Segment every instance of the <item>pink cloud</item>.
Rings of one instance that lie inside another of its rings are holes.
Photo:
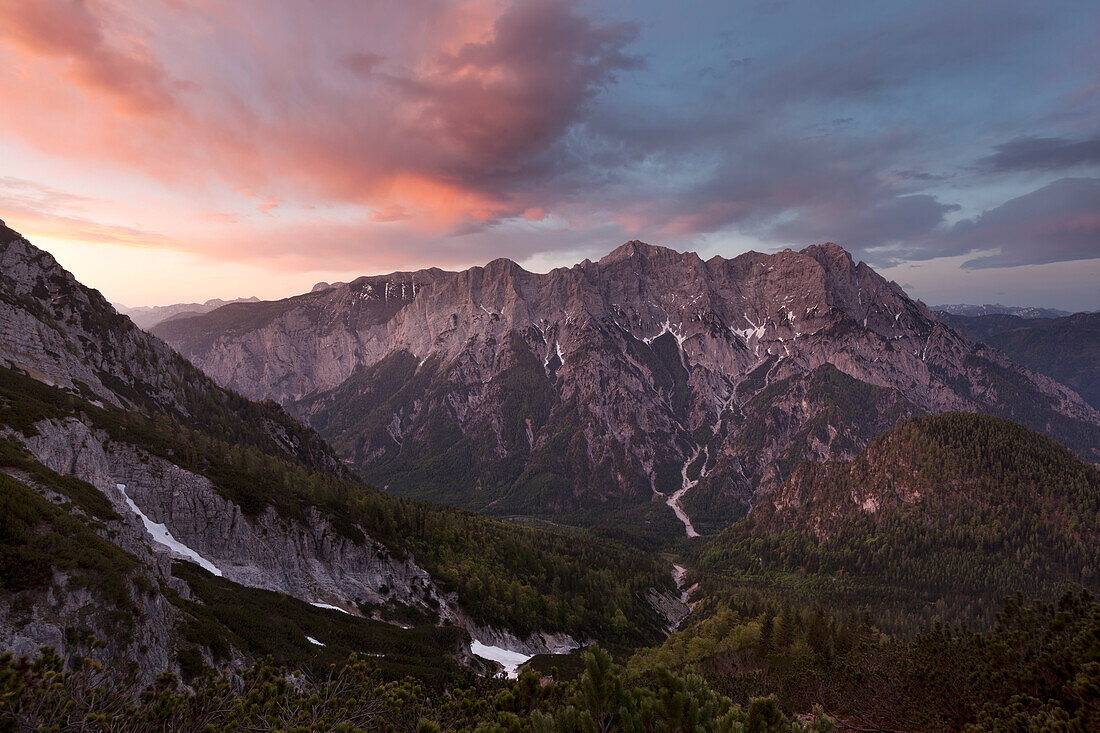
[[[171,83],[164,69],[141,40],[108,27],[111,15],[107,6],[94,0],[0,0],[0,33],[11,45],[25,54],[50,58],[60,62],[63,74],[78,85],[111,95],[116,100],[115,111],[133,115],[152,114],[174,106],[175,102],[169,90]]]
[[[537,158],[577,120],[587,103],[617,72],[638,64],[621,50],[636,34],[632,25],[593,23],[568,2],[553,0],[445,3],[434,0],[410,0],[387,21],[401,26],[376,28],[369,22],[380,15],[351,0],[334,0],[322,15],[292,3],[265,3],[263,15],[248,6],[128,0],[106,3],[93,0],[0,0],[0,63],[7,59],[20,73],[0,75],[0,92],[9,103],[35,109],[34,115],[5,115],[0,121],[0,136],[19,139],[51,154],[106,163],[198,190],[222,180],[265,199],[256,207],[266,214],[279,202],[354,204],[376,222],[401,220],[422,231],[444,232],[468,222],[487,222],[520,215],[544,203],[510,182],[542,176]]]

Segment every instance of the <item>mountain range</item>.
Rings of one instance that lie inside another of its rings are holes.
[[[230,300],[210,299],[202,303],[184,303],[161,306],[145,306],[127,307],[118,303],[112,304],[116,311],[129,317],[138,326],[143,329],[149,329],[162,322],[175,317],[199,315],[221,307],[230,303],[247,302],[258,302],[259,299],[254,296],[249,298],[241,298]]]
[[[506,259],[457,273],[434,269],[362,278],[280,301],[232,304],[199,316],[172,319],[152,330],[221,385],[254,399],[273,399],[328,440],[348,467],[390,492],[504,516],[528,515],[581,524],[615,524],[664,534],[677,529],[690,534],[717,529],[745,513],[786,479],[801,461],[851,459],[876,435],[914,415],[959,410],[1003,416],[1053,436],[1089,460],[1100,460],[1100,414],[1065,385],[1022,366],[938,319],[932,311],[835,244],[703,261],[696,255],[631,241],[601,259],[537,275]]]
[[[1072,315],[1071,312],[1058,309],[1049,308],[1018,306],[1008,306],[1000,304],[985,304],[981,305],[965,304],[945,304],[931,307],[933,311],[946,313],[954,316],[977,317],[988,315],[1010,315],[1025,319],[1038,318],[1056,318]]]
[[[0,226],[0,541],[0,583],[6,600],[0,611],[0,649],[27,654],[49,645],[66,659],[89,655],[150,682],[161,670],[193,675],[204,665],[226,666],[271,653],[286,663],[321,658],[336,662],[352,651],[382,655],[393,674],[435,674],[472,660],[467,640],[528,654],[573,648],[580,638],[629,643],[657,637],[682,612],[666,562],[606,539],[541,532],[386,496],[355,480],[322,439],[271,402],[255,403],[218,386],[165,344],[147,333],[15,232]],[[565,588],[552,580],[569,576]]]
[[[132,729],[261,728],[284,720],[306,729],[370,720],[388,730],[432,730],[436,719],[505,729],[578,730],[613,703],[640,726],[677,725],[689,709],[702,727],[803,730],[829,721],[891,729],[939,729],[1047,715],[1089,729],[1097,720],[1086,693],[1098,678],[1088,644],[1100,622],[1098,566],[1100,477],[1094,462],[1096,413],[1070,390],[966,336],[834,245],[709,261],[632,241],[598,262],[537,276],[503,260],[462,273],[429,271],[353,281],[276,303],[238,303],[161,324],[227,365],[236,348],[242,390],[247,376],[332,437],[342,454],[272,399],[256,401],[220,385],[16,233],[0,225],[0,617],[0,724],[77,730],[111,719]],[[395,494],[471,504],[493,494],[508,522]],[[541,675],[511,682],[472,675],[527,661]],[[999,600],[1013,592],[1058,606],[1011,603],[995,618]],[[944,631],[933,622],[967,623],[987,633]],[[603,651],[573,652],[594,641],[611,649],[624,668]],[[387,480],[379,491],[356,476],[360,472]]]

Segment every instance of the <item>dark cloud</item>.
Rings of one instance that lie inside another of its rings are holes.
[[[882,191],[878,200],[864,200],[853,206],[850,202],[814,204],[799,210],[794,219],[778,224],[771,229],[771,235],[795,243],[814,242],[835,239],[843,243],[846,248],[874,263],[883,264],[889,261],[869,251],[926,236],[942,224],[946,213],[960,209],[958,205],[943,203],[930,194],[890,195],[888,191]]]
[[[944,240],[944,245],[960,254],[978,250],[999,249],[999,253],[970,260],[962,266],[969,269],[1005,267],[1100,258],[1100,178],[1064,178],[987,211],[975,218],[957,223]]]
[[[595,253],[633,235],[677,246],[754,238],[763,248],[835,240],[875,265],[1002,249],[971,268],[1081,257],[1097,244],[1087,207],[1096,208],[1094,189],[1077,178],[1022,195],[1038,182],[999,175],[1007,171],[1059,171],[1100,162],[1100,140],[1088,115],[1100,98],[1095,71],[1059,68],[1053,57],[1081,55],[1062,40],[1081,37],[1080,24],[1027,3],[865,3],[744,5],[712,0],[680,18],[655,3],[617,4],[644,22],[619,22],[611,6],[580,0],[510,0],[458,3],[447,0],[328,0],[325,14],[293,0],[272,1],[261,15],[248,5],[142,0],[0,0],[0,40],[40,76],[0,75],[11,108],[33,107],[37,114],[0,115],[0,129],[40,150],[133,169],[165,181],[245,187],[263,195],[239,213],[240,228],[266,226],[237,250],[215,237],[173,237],[191,249],[219,247],[226,257],[253,258],[266,247],[294,266],[381,257],[424,264],[573,252],[594,241]],[[1042,113],[1076,89],[1078,117],[1054,119]],[[91,96],[143,112],[123,119],[83,104]],[[315,206],[343,211],[313,228],[295,217]],[[276,236],[293,222],[312,237]],[[968,220],[950,228],[945,221],[966,205]],[[1006,203],[976,217],[994,192]],[[327,246],[288,250],[322,238],[331,229]],[[250,217],[258,205],[272,216]]]
[[[839,100],[886,93],[919,78],[990,62],[1020,35],[1033,33],[1044,25],[1045,19],[1019,3],[942,4],[930,2],[911,13],[888,14],[872,26],[858,23],[818,39],[815,29],[807,27],[792,29],[792,33],[807,39],[812,46],[798,49],[760,81],[756,93],[772,103],[828,99]]]
[[[467,43],[453,53],[442,55],[432,73],[414,78],[394,79],[405,95],[422,104],[417,133],[451,151],[452,157],[442,174],[469,184],[493,185],[502,178],[513,179],[525,173],[524,164],[558,138],[580,118],[586,104],[618,71],[640,67],[641,61],[622,49],[639,34],[636,23],[596,24],[578,12],[573,3],[550,0],[525,0],[509,6],[495,23],[493,37],[485,42]]]
[[[714,159],[706,175],[678,190],[639,203],[635,187],[624,187],[621,213],[637,234],[660,239],[732,229],[752,233],[764,240],[785,245],[802,245],[816,241],[838,241],[855,253],[872,259],[872,249],[927,236],[942,225],[946,215],[960,207],[918,190],[924,181],[913,182],[904,176],[886,174],[898,154],[914,144],[913,136],[903,133],[857,137],[838,133],[789,138],[758,125],[734,130],[708,154]],[[648,158],[661,161],[675,172],[680,154],[653,153]],[[659,185],[664,179],[658,166],[655,178]]]
[[[367,52],[353,52],[345,55],[341,57],[341,61],[347,68],[361,76],[370,76],[376,67],[387,59],[386,57],[378,54]]]
[[[1027,171],[1051,171],[1089,165],[1100,165],[1100,136],[1078,141],[1055,137],[1021,137],[995,147],[996,154],[980,159],[976,164],[979,169],[992,172]]]

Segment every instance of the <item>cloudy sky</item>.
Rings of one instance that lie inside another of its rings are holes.
[[[601,255],[634,237],[710,257],[836,241],[927,302],[999,302],[1078,309],[1100,309],[1100,6],[1093,0],[1050,2],[779,2],[623,0],[0,0],[0,216],[114,301],[135,305],[254,295],[271,299],[307,290],[314,282],[425,266],[466,267],[506,255],[537,271]]]

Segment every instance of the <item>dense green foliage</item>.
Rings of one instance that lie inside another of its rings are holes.
[[[387,680],[374,661],[351,656],[345,663],[312,673],[288,672],[265,658],[238,679],[206,675],[193,681],[191,689],[181,687],[171,675],[162,676],[154,686],[142,691],[117,680],[92,660],[77,670],[66,670],[58,657],[48,651],[35,661],[0,655],[0,730],[109,731],[123,733],[154,730],[170,732],[267,730],[408,733],[472,732],[483,733],[594,733],[598,731],[714,731],[720,733],[778,733],[832,730],[831,722],[823,716],[808,728],[790,721],[771,699],[758,699],[741,708],[713,691],[698,676],[661,673],[653,685],[630,684],[608,655],[597,648],[588,653],[583,674],[575,682],[546,684],[529,672],[514,681],[464,678],[442,690],[427,688],[416,679]]]
[[[932,620],[977,622],[988,627],[1002,597],[1019,592],[1032,599],[1052,598],[1067,590],[1100,588],[1100,473],[1051,440],[1008,421],[981,415],[957,414],[915,418],[874,442],[852,462],[803,465],[770,501],[699,550],[697,569],[707,592],[730,592],[737,588],[749,593],[828,601],[836,608],[870,612],[883,628],[908,635],[930,627]]]
[[[56,573],[60,573],[69,589],[83,588],[91,590],[116,609],[128,609],[131,605],[129,574],[137,565],[136,559],[93,531],[88,517],[69,512],[47,500],[24,483],[0,471],[0,593],[10,598],[17,592],[44,589]]]
[[[1004,394],[1012,394],[1012,399],[995,408],[988,408],[990,413],[1013,421],[1052,437],[1085,459],[1094,462],[1100,460],[1100,426],[1083,420],[1074,419],[1051,409],[1057,399],[1035,390],[1030,379],[1021,373],[982,356],[971,354],[966,361],[967,368],[980,375],[977,379],[960,377],[953,379],[943,374],[937,375],[953,386],[969,385],[971,381],[976,381],[985,389],[995,389]]]
[[[439,627],[430,622],[407,628],[385,622],[362,618],[329,609],[319,608],[280,593],[244,587],[212,575],[189,563],[178,562],[173,565],[173,575],[186,581],[194,597],[192,601],[183,600],[169,589],[164,589],[166,595],[183,613],[186,627],[183,636],[195,653],[208,648],[219,665],[229,661],[230,648],[237,649],[251,658],[271,657],[277,663],[316,671],[341,662],[351,653],[374,657],[380,673],[391,680],[412,675],[426,684],[438,684],[459,674],[461,669],[455,659],[455,653],[468,643],[465,632],[453,626]],[[185,674],[199,671],[184,664],[186,655],[180,661]],[[309,641],[307,636],[321,642],[322,646]]]
[[[655,649],[640,652],[627,667],[639,683],[654,679],[666,670],[699,674],[712,688],[738,702],[766,692],[776,695],[781,707],[788,711],[806,710],[818,703],[843,727],[855,730],[1097,730],[1100,723],[1100,606],[1089,594],[1067,595],[1056,603],[1028,607],[1016,599],[1008,599],[993,628],[985,635],[959,627],[939,626],[909,642],[898,642],[877,632],[868,619],[853,615],[834,617],[819,608],[788,604],[714,604],[696,614],[704,618]]]
[[[710,442],[708,455],[720,457],[723,445],[734,445],[743,464],[724,458],[712,458],[707,468],[709,475],[698,487],[686,496],[683,503],[697,530],[706,534],[717,533],[733,521],[743,517],[747,508],[740,503],[741,497],[729,490],[730,485],[743,485],[743,471],[752,472],[764,466],[763,456],[774,456],[780,479],[790,476],[799,465],[820,455],[821,447],[826,445],[834,456],[854,455],[872,439],[906,419],[924,412],[893,389],[872,385],[849,376],[826,362],[809,373],[788,377],[765,386],[759,368],[738,386],[738,397],[746,401],[742,407],[730,406],[715,435],[705,434]],[[810,417],[802,421],[792,416],[791,405],[799,405]]]
[[[316,507],[332,519],[335,529],[360,542],[365,532],[398,555],[410,554],[445,590],[457,593],[461,605],[480,623],[506,627],[522,635],[538,630],[561,631],[617,643],[633,643],[655,639],[663,623],[645,598],[648,588],[672,589],[665,563],[618,542],[586,532],[562,533],[517,526],[477,515],[392,497],[350,478],[315,469],[284,454],[265,453],[253,443],[236,443],[206,431],[186,426],[171,414],[98,407],[76,396],[5,369],[0,369],[0,421],[31,432],[35,421],[75,414],[119,442],[127,442],[209,478],[219,492],[252,515],[270,506],[287,517],[299,517],[307,507]],[[12,447],[0,451],[0,464],[32,471],[45,471],[31,457]],[[84,486],[104,498],[82,482],[52,475],[62,485]]]
[[[373,658],[350,657],[344,662],[298,670],[282,668],[266,657],[240,676],[198,675],[185,689],[169,674],[145,690],[91,660],[68,670],[49,649],[35,661],[0,655],[0,730],[189,731],[299,730],[304,731],[534,731],[538,732],[643,731],[832,731],[834,720],[846,730],[1097,730],[1100,720],[1100,604],[1087,595],[1067,595],[1056,603],[1031,606],[1010,599],[989,634],[942,626],[905,644],[880,635],[866,619],[835,619],[820,611],[791,606],[750,608],[719,605],[701,614],[706,617],[657,648],[637,654],[624,669],[597,647],[585,652],[582,671],[571,681],[542,680],[526,671],[514,682],[460,673],[437,685],[411,678],[395,679]]]

